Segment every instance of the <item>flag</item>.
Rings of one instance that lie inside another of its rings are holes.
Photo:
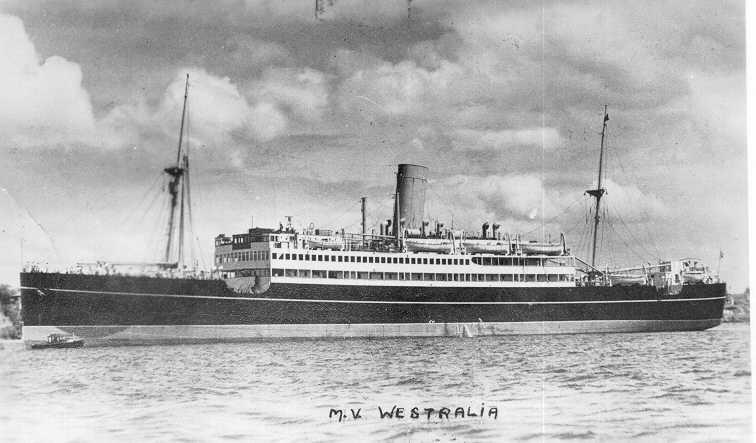
[[[721,260],[724,256],[722,249],[721,251],[720,249],[719,257]]]
[[[605,122],[609,121],[609,117],[608,114],[609,113],[605,114],[604,122]]]

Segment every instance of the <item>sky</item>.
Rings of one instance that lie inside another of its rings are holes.
[[[605,174],[598,262],[617,267],[690,256],[702,258],[738,292],[747,287],[748,255],[746,128],[745,10],[742,1],[620,1],[540,2],[412,0],[374,2],[351,0],[324,1],[324,11],[316,19],[313,1],[268,1],[164,2],[106,1],[7,1],[0,3],[0,246],[0,282],[16,285],[21,264],[27,260],[59,265],[101,259],[117,261],[161,259],[167,214],[163,168],[175,161],[185,75],[190,76],[186,142],[191,160],[193,250],[201,264],[210,265],[214,235],[245,232],[251,225],[274,227],[291,215],[295,224],[360,231],[360,197],[367,196],[369,230],[390,216],[396,164],[413,163],[429,167],[426,217],[473,232],[486,220],[526,239],[557,238],[561,232],[574,253],[588,258],[592,203],[583,192],[596,186],[603,107],[608,106]]]

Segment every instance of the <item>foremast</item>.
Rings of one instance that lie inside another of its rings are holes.
[[[596,199],[594,219],[592,248],[591,263],[591,267],[595,270],[596,255],[597,247],[597,237],[600,218],[600,203],[602,196],[607,192],[602,186],[603,162],[605,137],[606,129],[609,118],[607,111],[607,105],[605,105],[604,110],[603,126],[602,126],[600,150],[598,174],[597,187],[596,189],[587,190],[586,193],[592,196]]]
[[[178,234],[178,248],[175,267],[179,267],[183,261],[183,253],[185,214],[185,205],[189,207],[189,167],[188,152],[183,152],[183,138],[185,123],[188,92],[188,87],[189,75],[187,74],[186,79],[184,96],[181,119],[176,162],[175,166],[165,168],[164,172],[170,176],[170,181],[168,186],[168,190],[170,197],[170,204],[166,246],[164,256],[164,262],[171,265],[175,264],[171,260],[171,253],[173,248],[176,231],[175,223],[177,208],[179,213]]]

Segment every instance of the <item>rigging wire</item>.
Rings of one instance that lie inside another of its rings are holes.
[[[11,200],[17,208],[21,209],[36,226],[44,233],[48,240],[55,256],[58,261],[61,261],[61,256],[55,244],[54,240],[52,236],[46,229],[31,213],[27,208],[19,203],[10,193],[6,188],[0,188]],[[23,242],[23,223],[22,221],[21,238]]]
[[[641,224],[648,238],[650,244],[654,249],[657,257],[661,257],[661,253],[656,240],[651,231],[646,224]],[[636,183],[639,183],[639,181],[635,175],[626,171],[622,162],[620,156],[617,156],[617,161],[623,173],[630,176],[631,180]],[[641,212],[647,220],[650,220],[651,218],[643,206],[640,207]]]
[[[565,214],[574,206],[578,203],[583,200],[582,196],[571,203],[567,206],[558,214],[554,216],[544,223],[549,224],[550,224],[557,219]],[[539,229],[538,227],[535,228],[529,231],[523,233],[523,235],[526,235],[531,233]]]
[[[150,195],[156,191],[158,182],[159,182],[163,175],[162,171],[156,175],[150,184],[145,188],[141,198],[136,205],[135,205],[129,210],[125,214],[118,224],[118,225],[123,226],[133,222],[132,218],[137,216],[136,215],[141,212],[139,210]]]
[[[627,240],[622,237],[619,231],[618,232],[612,223],[608,223],[608,227],[614,232],[616,237],[626,248],[626,250],[636,257],[643,263],[646,259],[639,253],[637,249],[633,248],[627,241]]]

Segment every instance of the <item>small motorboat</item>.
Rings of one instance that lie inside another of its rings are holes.
[[[31,348],[34,349],[61,348],[80,348],[84,346],[84,340],[74,335],[56,334],[49,334],[46,342],[31,344]]]

